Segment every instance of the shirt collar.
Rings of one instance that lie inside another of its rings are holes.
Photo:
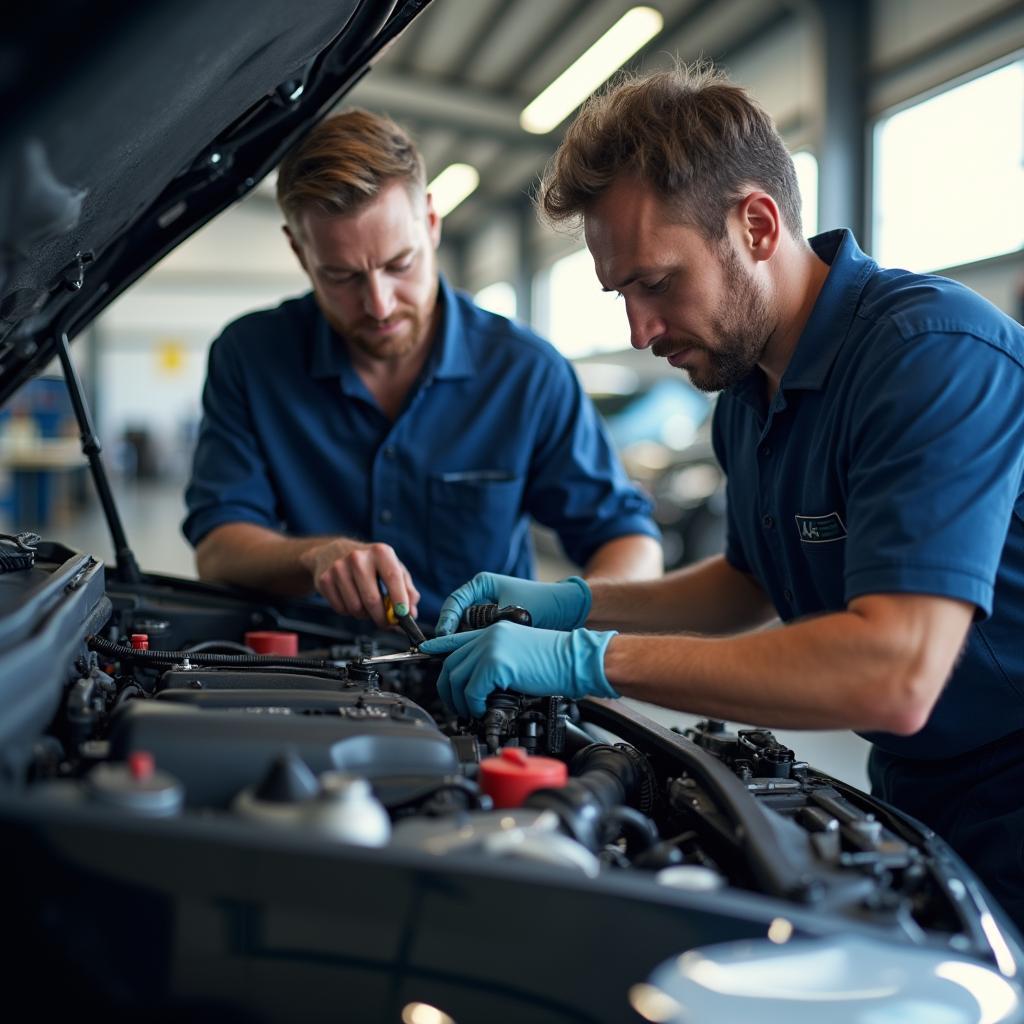
[[[440,333],[428,364],[433,366],[430,376],[437,379],[459,379],[472,377],[476,370],[467,341],[469,333],[465,319],[473,310],[467,311],[465,301],[460,302],[445,276],[440,274],[439,301],[442,307]]]
[[[877,263],[863,252],[849,229],[838,229],[814,236],[809,242],[816,254],[831,267],[802,332],[795,351],[781,381],[781,390],[819,390],[823,387],[832,365],[850,329],[864,287],[869,277],[877,268]]]
[[[471,377],[476,370],[467,344],[467,334],[463,320],[464,312],[453,290],[442,273],[439,277],[438,302],[441,308],[441,323],[424,370],[423,382],[428,383],[434,379],[457,379]],[[362,394],[365,389],[352,366],[346,347],[316,306],[316,317],[311,350],[310,373],[316,379],[340,378],[342,391],[347,394]],[[311,301],[315,303],[315,298],[310,294]]]

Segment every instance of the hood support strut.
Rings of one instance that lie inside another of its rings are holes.
[[[115,554],[115,564],[113,574],[118,580],[127,583],[141,582],[141,573],[134,555],[128,544],[127,538],[115,503],[106,471],[100,456],[102,448],[92,424],[80,378],[71,359],[68,334],[62,330],[57,332],[55,338],[57,351],[62,367],[66,386],[80,431],[82,450],[87,459],[113,542]]]

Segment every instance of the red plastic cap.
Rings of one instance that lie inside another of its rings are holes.
[[[257,654],[271,654],[289,656],[296,656],[298,652],[298,634],[293,632],[265,630],[267,631],[250,631],[245,633],[244,638],[245,644],[252,648]]]
[[[135,650],[149,650],[149,641],[148,634],[142,633],[131,635],[131,647]]]
[[[512,808],[520,806],[529,794],[538,789],[564,786],[568,778],[568,769],[564,763],[555,759],[529,755],[521,748],[507,747],[502,749],[499,756],[487,758],[480,763],[480,788],[493,799],[495,808]]]
[[[152,778],[155,768],[153,755],[147,751],[134,751],[128,755],[128,767],[133,780],[143,782]]]

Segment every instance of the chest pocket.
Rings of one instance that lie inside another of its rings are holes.
[[[524,478],[496,471],[437,474],[429,479],[428,533],[430,544],[430,559],[439,581],[454,587],[466,581],[478,571],[505,572],[513,554],[510,550],[515,526],[521,511]]]
[[[836,610],[844,606],[844,587],[846,552],[846,529],[843,519],[837,512],[822,516],[795,516],[793,526],[799,539],[800,565],[812,592],[816,594],[821,606],[814,608],[801,608],[801,613],[823,610]]]

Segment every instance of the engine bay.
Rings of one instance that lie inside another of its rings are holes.
[[[1005,973],[1015,970],[1016,945],[995,928],[983,893],[953,854],[927,830],[854,788],[815,770],[766,730],[706,721],[679,731],[659,725],[625,702],[493,693],[482,720],[457,720],[440,702],[435,684],[440,662],[404,655],[408,642],[397,630],[356,636],[339,630],[324,607],[275,605],[206,584],[152,577],[130,583],[104,579],[102,564],[55,546],[41,549],[32,586],[2,575],[7,610],[27,608],[22,625],[7,625],[2,685],[12,705],[26,710],[20,729],[7,728],[0,834],[22,868],[21,913],[37,947],[60,951],[81,967],[81,920],[110,914],[127,876],[135,889],[159,888],[173,922],[156,923],[150,940],[180,928],[197,874],[179,877],[185,862],[202,875],[228,850],[241,874],[275,854],[290,866],[250,881],[248,903],[271,917],[317,859],[338,879],[390,870],[392,887],[429,876],[454,889],[433,929],[460,907],[478,922],[485,908],[467,894],[478,883],[494,922],[514,931],[511,899],[533,909],[522,928],[543,949],[555,905],[571,906],[574,932],[626,902],[632,924],[615,970],[637,982],[662,958],[707,941],[764,936],[782,919],[794,934],[813,937],[847,931],[973,957]],[[90,983],[105,998],[127,986],[123,971],[85,955]],[[302,956],[324,957],[324,922],[306,907]],[[408,891],[368,915],[408,933]],[[237,903],[222,890],[237,881],[224,876],[198,901],[209,908]],[[234,936],[219,953],[236,958],[254,939]],[[54,873],[76,878],[74,899],[54,879]],[[255,653],[258,640],[295,653]]]

